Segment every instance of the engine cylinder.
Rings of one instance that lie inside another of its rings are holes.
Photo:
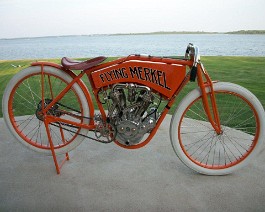
[[[109,96],[112,101],[109,107],[109,111],[108,116],[112,125],[112,126],[116,127],[117,133],[115,139],[120,143],[124,145],[134,145],[140,142],[146,133],[150,132],[156,125],[156,121],[154,116],[150,116],[146,115],[149,109],[151,112],[150,106],[154,101],[154,97],[152,93],[150,88],[145,86],[134,84],[115,84],[109,94]]]

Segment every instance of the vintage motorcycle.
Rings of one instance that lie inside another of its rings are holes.
[[[84,61],[78,61],[63,57],[60,65],[48,62],[35,62],[29,67],[21,71],[14,76],[7,86],[3,98],[3,113],[6,124],[13,135],[23,144],[33,150],[53,156],[57,172],[61,173],[57,160],[56,154],[66,154],[66,159],[69,159],[68,152],[76,147],[86,138],[105,143],[113,142],[121,147],[128,149],[134,149],[143,147],[151,140],[180,92],[189,81],[197,81],[198,87],[187,94],[178,105],[171,120],[170,131],[170,137],[172,145],[177,155],[185,165],[200,173],[210,175],[224,175],[239,169],[248,163],[261,148],[264,139],[265,119],[264,110],[260,102],[250,91],[236,84],[212,81],[200,60],[198,47],[192,44],[188,44],[184,58],[155,57],[146,55],[130,55],[126,57],[103,63],[106,57],[99,57]],[[88,78],[89,90],[82,78],[85,74]],[[94,105],[96,105],[99,112],[95,114]],[[88,136],[89,131],[94,136]],[[94,97],[90,95],[91,90]]]

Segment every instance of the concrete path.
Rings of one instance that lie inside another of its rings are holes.
[[[184,165],[176,156],[171,146],[169,136],[169,128],[170,116],[168,116],[160,128],[157,134],[150,144],[140,150],[125,150],[113,144],[102,144],[86,140],[77,148],[70,153],[70,161],[63,166],[61,175],[57,175],[53,163],[52,157],[41,155],[25,148],[15,140],[6,128],[1,118],[0,123],[0,211],[164,211],[265,211],[265,149],[246,167],[237,172],[227,176],[206,176],[195,173]]]

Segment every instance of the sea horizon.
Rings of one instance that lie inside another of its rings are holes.
[[[165,31],[145,32],[125,33],[109,33],[83,34],[78,34],[58,35],[52,35],[34,36],[30,36],[6,38],[7,37],[1,38],[0,39],[0,40],[4,40],[21,39],[47,38],[52,37],[50,38],[57,37],[67,37],[92,36],[118,36],[137,35],[159,35],[182,34],[229,34],[251,35],[265,35],[265,30],[238,30],[238,31],[218,32],[212,31],[214,32],[208,31]]]

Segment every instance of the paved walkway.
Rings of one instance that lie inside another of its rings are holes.
[[[265,148],[251,164],[237,172],[227,176],[206,176],[195,173],[184,165],[176,156],[171,146],[169,136],[169,127],[170,115],[160,128],[155,138],[144,148],[137,150],[125,150],[113,144],[102,144],[86,140],[77,148],[70,153],[70,161],[63,166],[61,175],[57,175],[53,164],[52,157],[40,155],[23,147],[12,137],[1,119],[0,126],[0,211],[133,211],[251,211],[265,211]]]

